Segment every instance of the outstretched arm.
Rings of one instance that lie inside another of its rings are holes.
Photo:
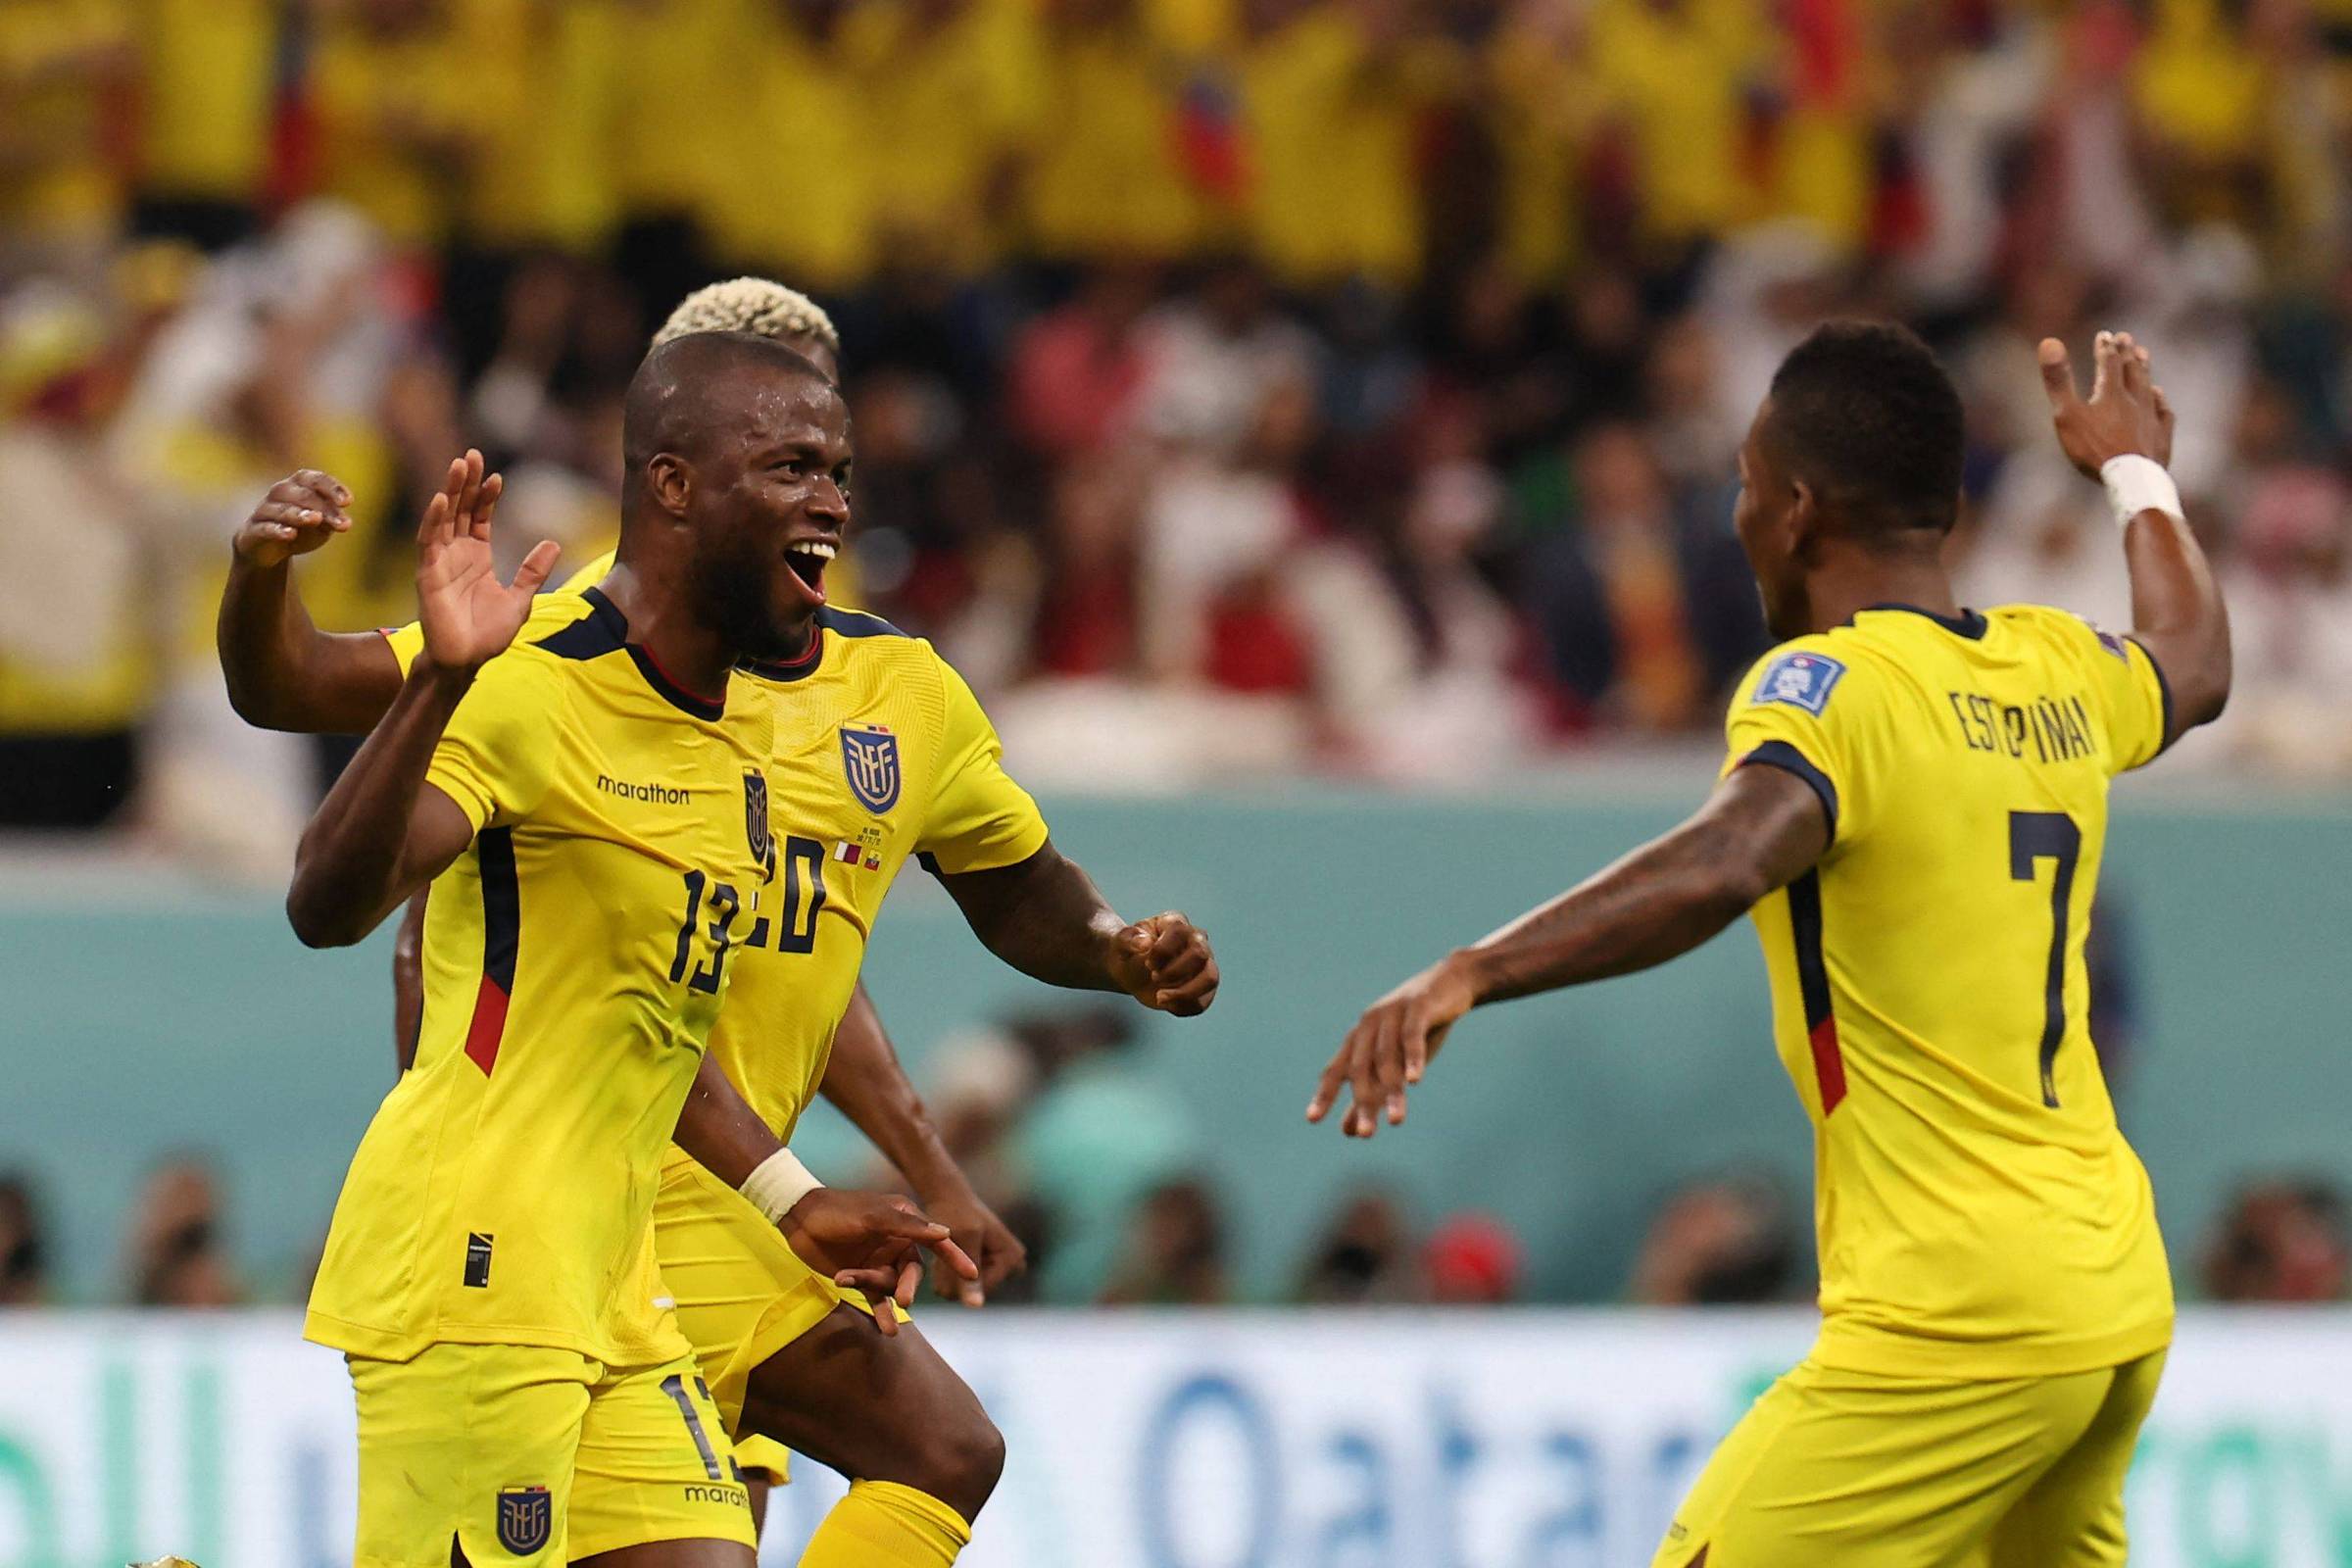
[[[1123,922],[1081,868],[1049,841],[1029,858],[1007,867],[940,875],[975,934],[998,958],[1030,977],[1067,989],[1126,992],[1145,1005],[1182,1017],[1200,1014],[1213,1003],[1220,975],[1207,939],[1183,914],[1170,911],[1134,923]]]
[[[217,642],[229,700],[239,715],[258,727],[302,732],[365,734],[382,717],[402,686],[402,671],[383,638],[376,633],[333,634],[316,628],[292,579],[290,562],[350,528],[348,488],[320,470],[302,469],[273,485],[234,536],[231,565],[217,623]]]
[[[1409,979],[1365,1011],[1326,1068],[1306,1111],[1309,1121],[1322,1121],[1346,1088],[1353,1098],[1341,1125],[1349,1136],[1372,1137],[1384,1112],[1392,1125],[1404,1120],[1406,1087],[1418,1081],[1454,1022],[1473,1006],[1653,967],[1701,945],[1770,893],[1795,879],[1826,851],[1831,829],[1819,798],[1807,783],[1776,766],[1748,765],[1735,769],[1691,818],[1558,897]]]
[[[2125,520],[2124,547],[2132,595],[2132,638],[2144,647],[2172,692],[2173,710],[2166,744],[2221,713],[2231,684],[2232,656],[2227,612],[2201,547],[2183,517],[2161,507],[2142,507]],[[2174,411],[2151,377],[2150,355],[2128,334],[2101,332],[2095,341],[2093,391],[2088,401],[2079,395],[2068,351],[2058,339],[2043,339],[2037,354],[2061,448],[2087,477],[2105,478],[2118,459],[2144,459],[2160,466],[2170,463]],[[2178,508],[2178,496],[2159,475],[2164,504]],[[2110,494],[2144,495],[2111,478]]]
[[[900,1061],[862,982],[858,983],[838,1028],[821,1085],[824,1095],[907,1180],[926,1211],[949,1226],[954,1240],[980,1266],[977,1280],[963,1279],[943,1262],[932,1270],[935,1293],[975,1307],[984,1303],[986,1292],[1026,1267],[1026,1248],[979,1197],[945,1146]]]

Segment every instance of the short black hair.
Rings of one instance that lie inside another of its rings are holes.
[[[693,450],[699,438],[724,422],[729,411],[740,412],[744,403],[730,379],[734,373],[752,368],[806,376],[832,390],[834,383],[812,361],[776,339],[741,330],[687,333],[658,345],[645,357],[627,388],[623,408],[623,445],[626,464],[635,472],[659,451]]]
[[[1890,323],[1848,320],[1822,324],[1786,357],[1773,378],[1767,438],[1792,476],[1808,482],[1838,524],[1863,537],[1912,530],[1949,531],[1956,521],[1964,457],[1963,412],[1959,393],[1931,349],[1909,329]]]

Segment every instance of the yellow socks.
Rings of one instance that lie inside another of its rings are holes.
[[[920,1491],[895,1483],[860,1481],[852,1486],[846,1497],[829,1512],[800,1560],[800,1568],[950,1568],[969,1539],[969,1526],[953,1508]]]

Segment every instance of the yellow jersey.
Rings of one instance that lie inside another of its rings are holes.
[[[930,645],[868,613],[829,607],[818,612],[815,639],[803,661],[793,665],[751,664],[736,672],[733,687],[768,693],[773,702],[773,750],[766,770],[778,867],[761,913],[740,936],[728,999],[710,1043],[732,1083],[777,1135],[788,1140],[823,1075],[835,1031],[858,980],[865,946],[885,896],[910,854],[951,874],[1008,866],[1038,852],[1049,831],[1032,798],[1004,770],[1001,741],[967,683]],[[581,615],[581,594],[612,568],[611,556],[590,564],[537,605],[517,645]],[[422,644],[413,624],[385,633],[404,672]]]
[[[764,763],[772,748],[772,702],[749,681],[731,680],[722,705],[676,688],[627,638],[620,612],[595,591],[543,606],[516,645],[484,666],[439,743],[427,776],[475,825],[472,846],[431,885],[424,925],[424,1010],[416,1061],[380,1106],[362,1142],[339,1199],[305,1327],[309,1338],[357,1355],[400,1360],[440,1342],[564,1348],[622,1367],[688,1354],[660,1283],[650,1225],[662,1162],[734,968],[733,952],[763,917],[778,856],[768,834]]]
[[[1816,1129],[1816,1223],[1824,1324],[1815,1358],[1828,1365],[1883,1374],[1985,1379],[2071,1373],[2124,1362],[2169,1343],[2174,1301],[2148,1176],[2120,1132],[2088,1031],[2084,944],[2103,849],[2110,779],[2152,759],[2165,744],[2169,696],[2145,650],[2058,610],[2020,606],[1955,617],[1885,606],[1767,654],[1731,701],[1726,768],[1771,764],[1797,774],[1820,795],[1833,832],[1817,866],[1752,910],[1771,977],[1779,1051]]]

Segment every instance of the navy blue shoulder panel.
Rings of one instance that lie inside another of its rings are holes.
[[[907,637],[911,635],[882,618],[865,612],[825,607],[817,610],[816,619],[819,626],[844,637],[857,638],[879,636]]]
[[[589,612],[581,618],[538,641],[535,645],[561,658],[578,661],[592,660],[620,650],[626,643],[627,624],[624,616],[598,589],[583,590],[582,597],[589,605]]]

